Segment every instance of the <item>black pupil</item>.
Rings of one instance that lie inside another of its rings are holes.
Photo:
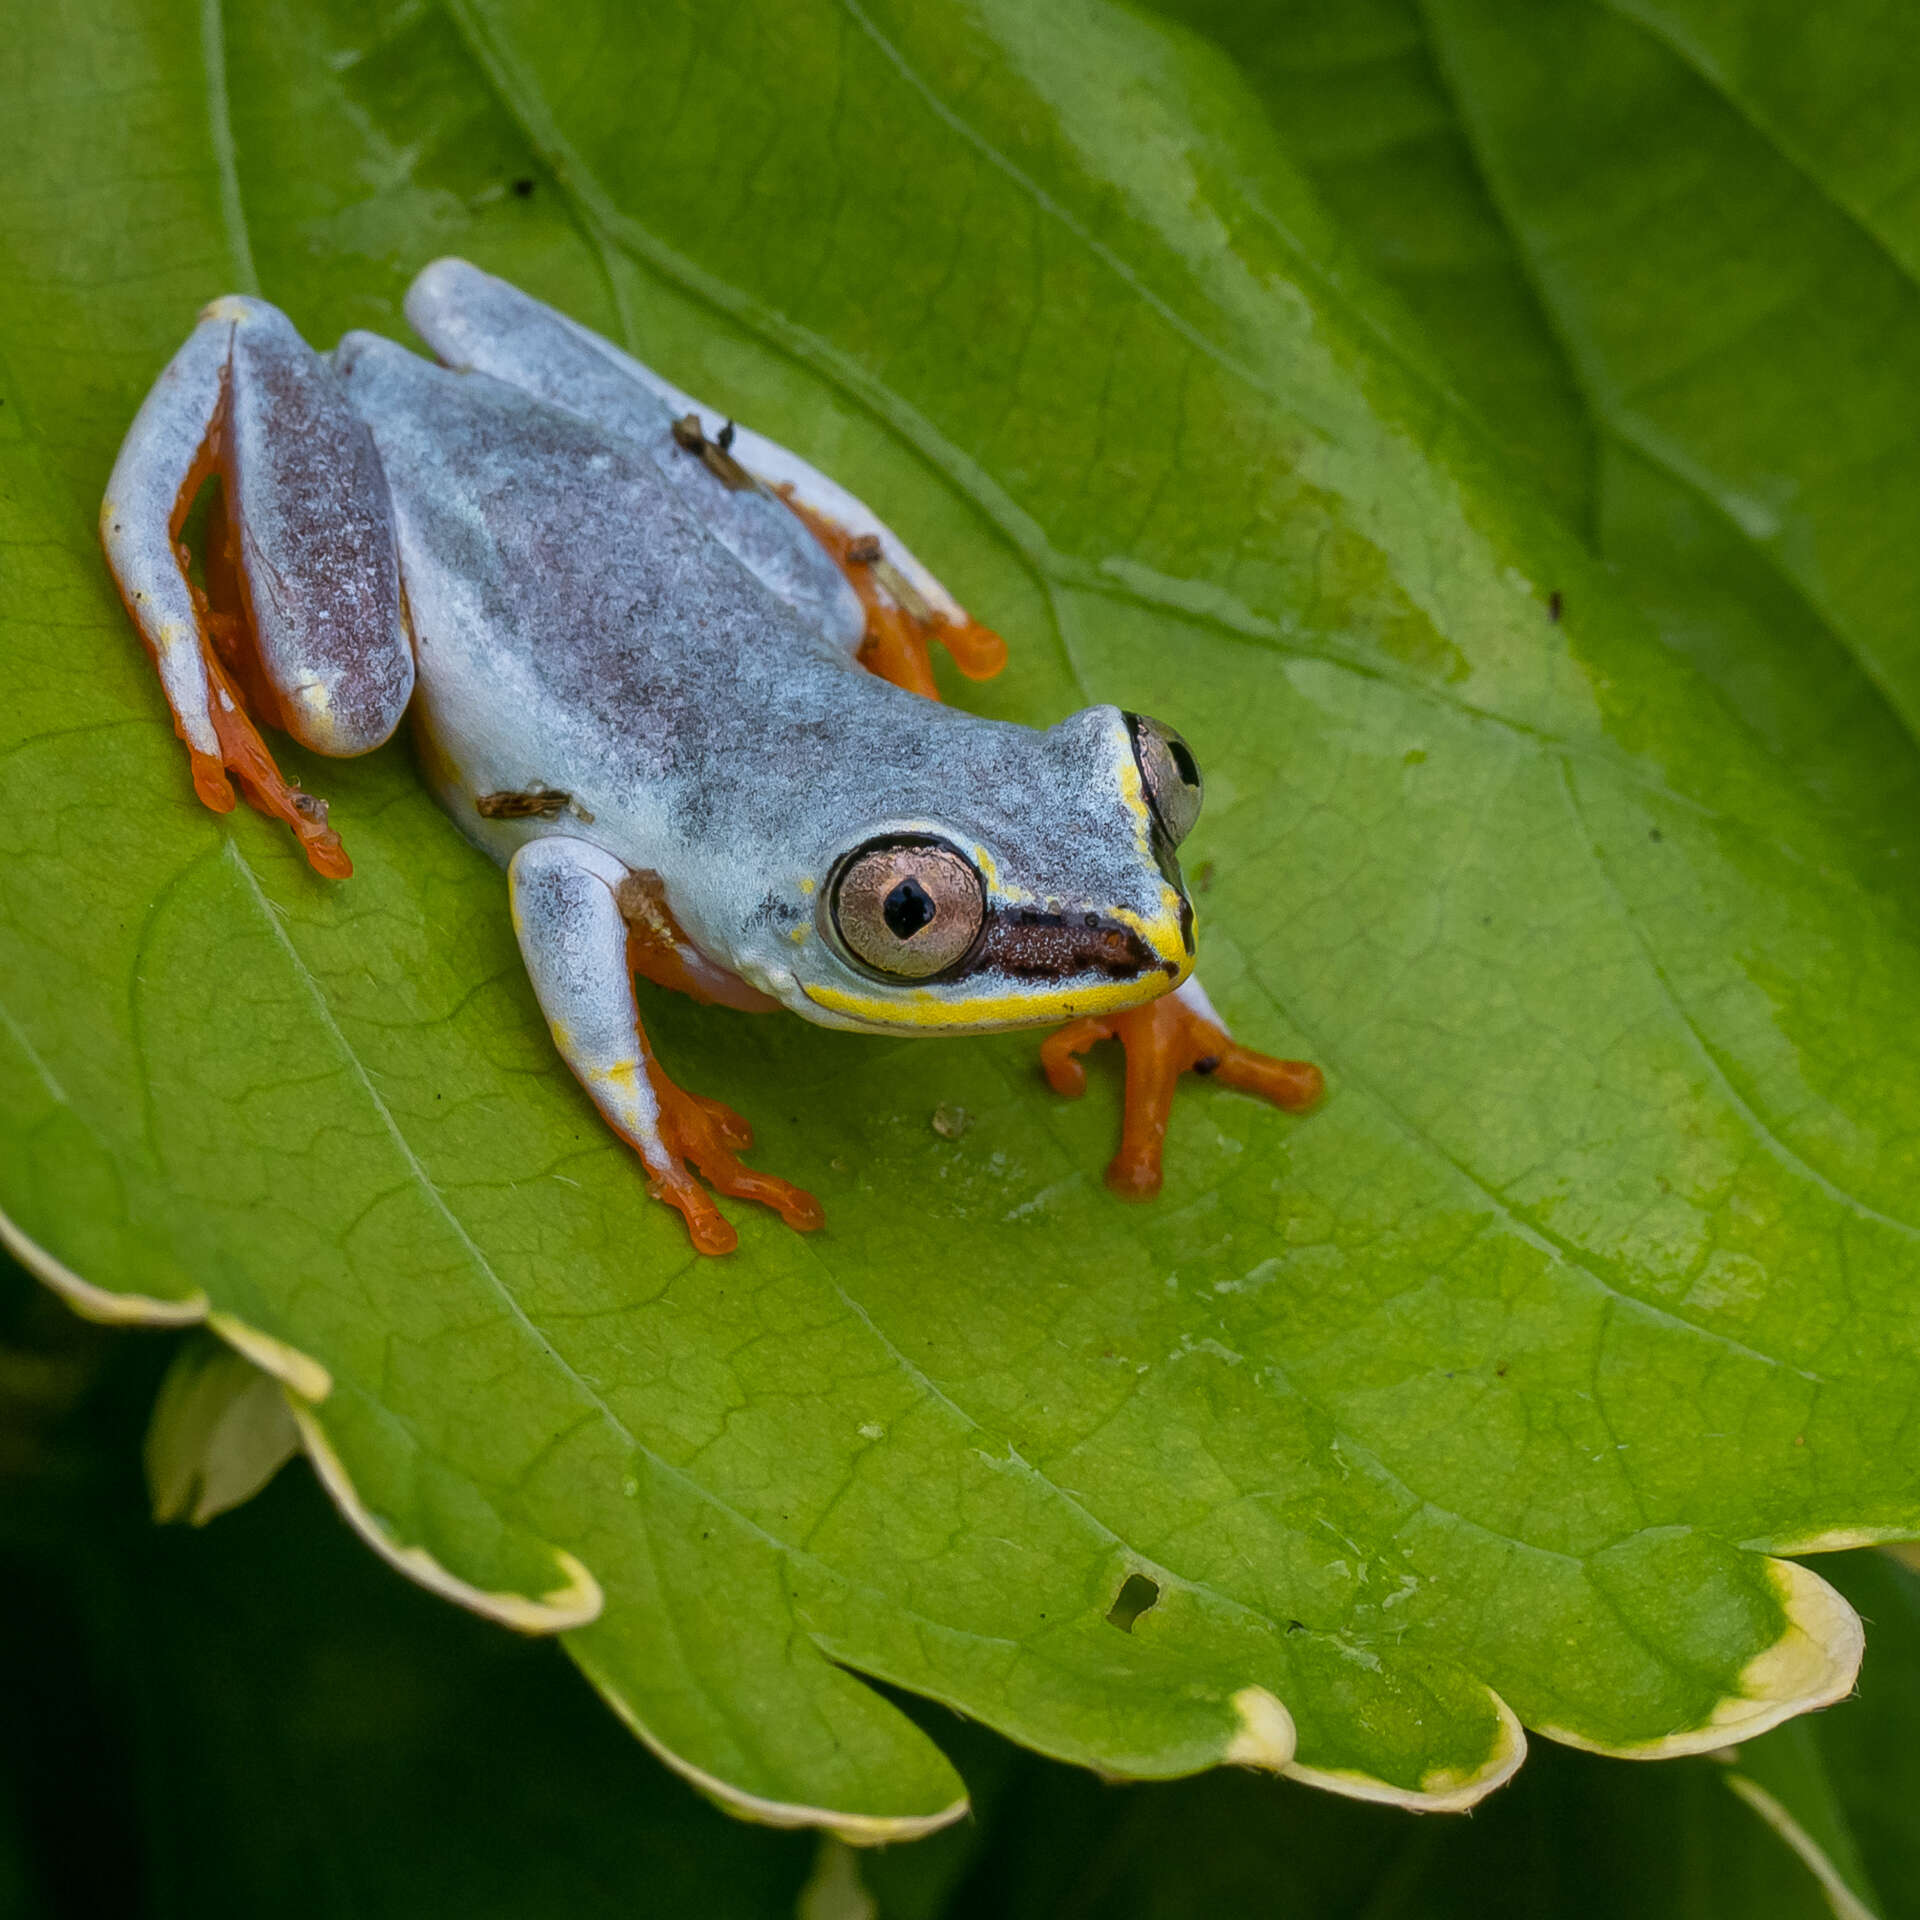
[[[903,941],[910,939],[932,922],[936,914],[934,902],[917,880],[909,877],[896,884],[883,903],[882,912],[886,925],[895,936]]]
[[[1170,738],[1165,742],[1182,781],[1189,786],[1199,785],[1199,773],[1195,759],[1184,741],[1176,738]]]

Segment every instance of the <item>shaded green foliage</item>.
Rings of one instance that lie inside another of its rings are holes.
[[[648,1737],[738,1794],[876,1820],[933,1816],[959,1791],[935,1744],[855,1672],[951,1703],[1044,1752],[1130,1774],[1185,1773],[1227,1752],[1250,1684],[1292,1710],[1303,1760],[1415,1790],[1487,1767],[1501,1738],[1491,1688],[1529,1722],[1624,1746],[1703,1728],[1788,1624],[1758,1548],[1920,1528],[1912,1446],[1919,930],[1899,877],[1911,830],[1907,176],[1839,132],[1847,102],[1905,98],[1865,19],[1817,51],[1762,9],[1380,7],[1257,35],[1248,15],[1185,9],[1201,35],[1110,5],[586,7],[562,34],[537,4],[263,4],[190,31],[142,0],[99,0],[19,22],[0,229],[0,648],[0,1207],[42,1246],[102,1289],[213,1303],[323,1362],[335,1386],[315,1416],[381,1527],[479,1588],[538,1594],[577,1553],[609,1600],[573,1651]],[[410,273],[455,249],[535,290],[854,485],[1015,645],[989,710],[1041,722],[1094,697],[1166,714],[1195,742],[1213,797],[1193,844],[1207,983],[1246,1040],[1323,1061],[1332,1098],[1303,1124],[1214,1092],[1186,1103],[1158,1208],[1127,1213],[1100,1186],[1113,1086],[1074,1109],[1049,1101],[1018,1038],[923,1049],[649,1004],[669,1066],[761,1123],[763,1161],[821,1192],[832,1224],[815,1243],[752,1220],[732,1262],[696,1262],[552,1056],[514,955],[497,876],[429,805],[403,750],[298,774],[333,800],[359,874],[328,890],[258,820],[201,815],[90,536],[101,479],[139,396],[210,294],[258,288],[323,344],[353,324],[394,331]],[[1162,1595],[1124,1634],[1107,1614],[1136,1573]],[[928,1125],[943,1101],[978,1116],[960,1142]],[[1367,112],[1316,110],[1331,74]]]

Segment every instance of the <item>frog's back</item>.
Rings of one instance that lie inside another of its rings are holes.
[[[765,589],[677,498],[646,453],[599,427],[481,374],[449,372],[373,335],[348,335],[335,356],[355,408],[373,429],[392,496],[423,697],[437,729],[466,740],[490,731],[487,712],[510,717],[516,738],[536,737],[554,723],[624,745],[634,777],[671,777],[675,764],[709,764],[720,733],[734,736],[759,713],[778,726],[845,699],[845,681],[859,672],[851,654]]]

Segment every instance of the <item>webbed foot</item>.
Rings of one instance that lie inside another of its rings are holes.
[[[1103,1040],[1119,1039],[1126,1052],[1122,1145],[1107,1169],[1107,1185],[1122,1198],[1145,1199],[1160,1191],[1162,1151],[1180,1076],[1190,1070],[1255,1095],[1288,1112],[1306,1112],[1325,1090],[1322,1071],[1311,1063],[1273,1058],[1234,1043],[1194,980],[1179,990],[1147,1005],[1112,1015],[1078,1019],[1053,1032],[1041,1045],[1041,1063],[1051,1088],[1063,1097],[1078,1098],[1085,1090],[1085,1073],[1078,1057]]]
[[[690,1161],[705,1181],[720,1194],[769,1206],[795,1231],[812,1232],[824,1224],[824,1211],[815,1196],[777,1177],[746,1167],[734,1156],[752,1147],[753,1131],[744,1118],[723,1103],[678,1088],[649,1053],[646,1066],[658,1109],[658,1134],[670,1153],[660,1167],[648,1156],[649,1191],[681,1212],[696,1250],[713,1256],[734,1251],[738,1234],[713,1203],[705,1188],[686,1171]]]
[[[1003,637],[969,618],[958,619],[932,605],[902,570],[887,558],[879,535],[853,533],[833,519],[802,502],[791,485],[774,489],[838,564],[859,598],[867,621],[858,653],[859,662],[870,672],[910,692],[938,701],[930,648],[935,641],[945,647],[962,675],[976,681],[992,678],[1004,668],[1008,655]]]

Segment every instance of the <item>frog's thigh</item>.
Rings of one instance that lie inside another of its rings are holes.
[[[689,510],[752,574],[832,642],[852,652],[865,632],[861,603],[833,558],[780,500],[754,484],[733,490],[674,439],[673,422],[689,409],[671,406],[656,375],[609,342],[509,284],[456,258],[430,264],[415,279],[404,302],[408,320],[447,366],[487,375],[611,432],[645,453]]]
[[[396,546],[387,487],[370,430],[352,411],[336,376],[277,310],[256,301],[229,301],[234,317],[221,455],[230,539],[260,666],[288,730],[312,750],[333,755],[362,754],[390,738],[412,695],[415,664],[402,617]]]
[[[232,296],[214,302],[149,393],[120,450],[101,510],[102,544],[126,604],[156,663],[202,802],[221,812],[234,805],[228,773],[237,776],[252,805],[292,826],[317,870],[338,877],[352,870],[319,802],[286,783],[252,723],[230,666],[254,684],[265,718],[284,720],[307,743],[333,753],[359,752],[389,735],[412,690],[412,657],[399,623],[398,583],[385,489],[367,431],[348,414],[329,374],[280,313],[260,301]],[[209,557],[209,577],[230,581],[242,607],[213,615],[186,572],[177,537],[202,483],[218,467],[225,479],[229,537]],[[259,627],[260,644],[251,648],[237,629],[249,620]]]
[[[523,844],[509,865],[514,925],[529,976],[559,1051],[610,1125],[636,1149],[647,1167],[653,1192],[683,1213],[695,1246],[704,1254],[730,1251],[737,1236],[684,1164],[689,1157],[722,1193],[768,1204],[792,1227],[807,1231],[822,1223],[817,1201],[789,1184],[740,1165],[732,1151],[750,1144],[750,1130],[726,1108],[673,1087],[649,1053],[634,997],[628,959],[628,926],[617,897],[629,870],[619,860],[589,843],[554,834]]]

